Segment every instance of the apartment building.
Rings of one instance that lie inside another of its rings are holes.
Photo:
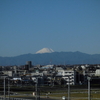
[[[75,71],[72,69],[65,70],[61,68],[57,68],[56,71],[57,69],[57,76],[61,76],[65,81],[67,85],[70,84],[71,85],[75,85],[76,83],[76,71]]]

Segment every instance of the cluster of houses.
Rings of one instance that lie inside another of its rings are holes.
[[[89,64],[85,65],[87,64],[79,65],[41,65],[33,66],[31,62],[32,61],[28,61],[25,65],[17,66],[0,66],[0,81],[1,81],[0,83],[2,84],[4,77],[9,77],[10,83],[10,84],[15,85],[33,85],[37,82],[39,83],[37,84],[43,85],[47,85],[51,86],[58,85],[69,85],[67,84],[74,85],[80,85],[87,84],[87,77],[91,77],[91,84],[100,84],[100,66],[99,64],[91,65]]]

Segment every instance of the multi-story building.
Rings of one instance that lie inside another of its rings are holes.
[[[55,76],[61,76],[63,78],[67,85],[70,83],[70,85],[75,85],[76,83],[76,71],[72,70],[74,69],[70,70],[72,69],[66,70],[62,69],[58,69],[57,71],[57,75]]]

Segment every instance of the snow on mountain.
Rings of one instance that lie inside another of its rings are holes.
[[[55,52],[51,49],[47,48],[44,48],[36,52],[36,54],[41,53],[50,53]]]

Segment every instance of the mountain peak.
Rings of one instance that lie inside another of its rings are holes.
[[[44,48],[36,52],[36,54],[41,53],[39,54],[44,53],[50,53],[55,52],[50,48],[51,49],[47,48]]]

